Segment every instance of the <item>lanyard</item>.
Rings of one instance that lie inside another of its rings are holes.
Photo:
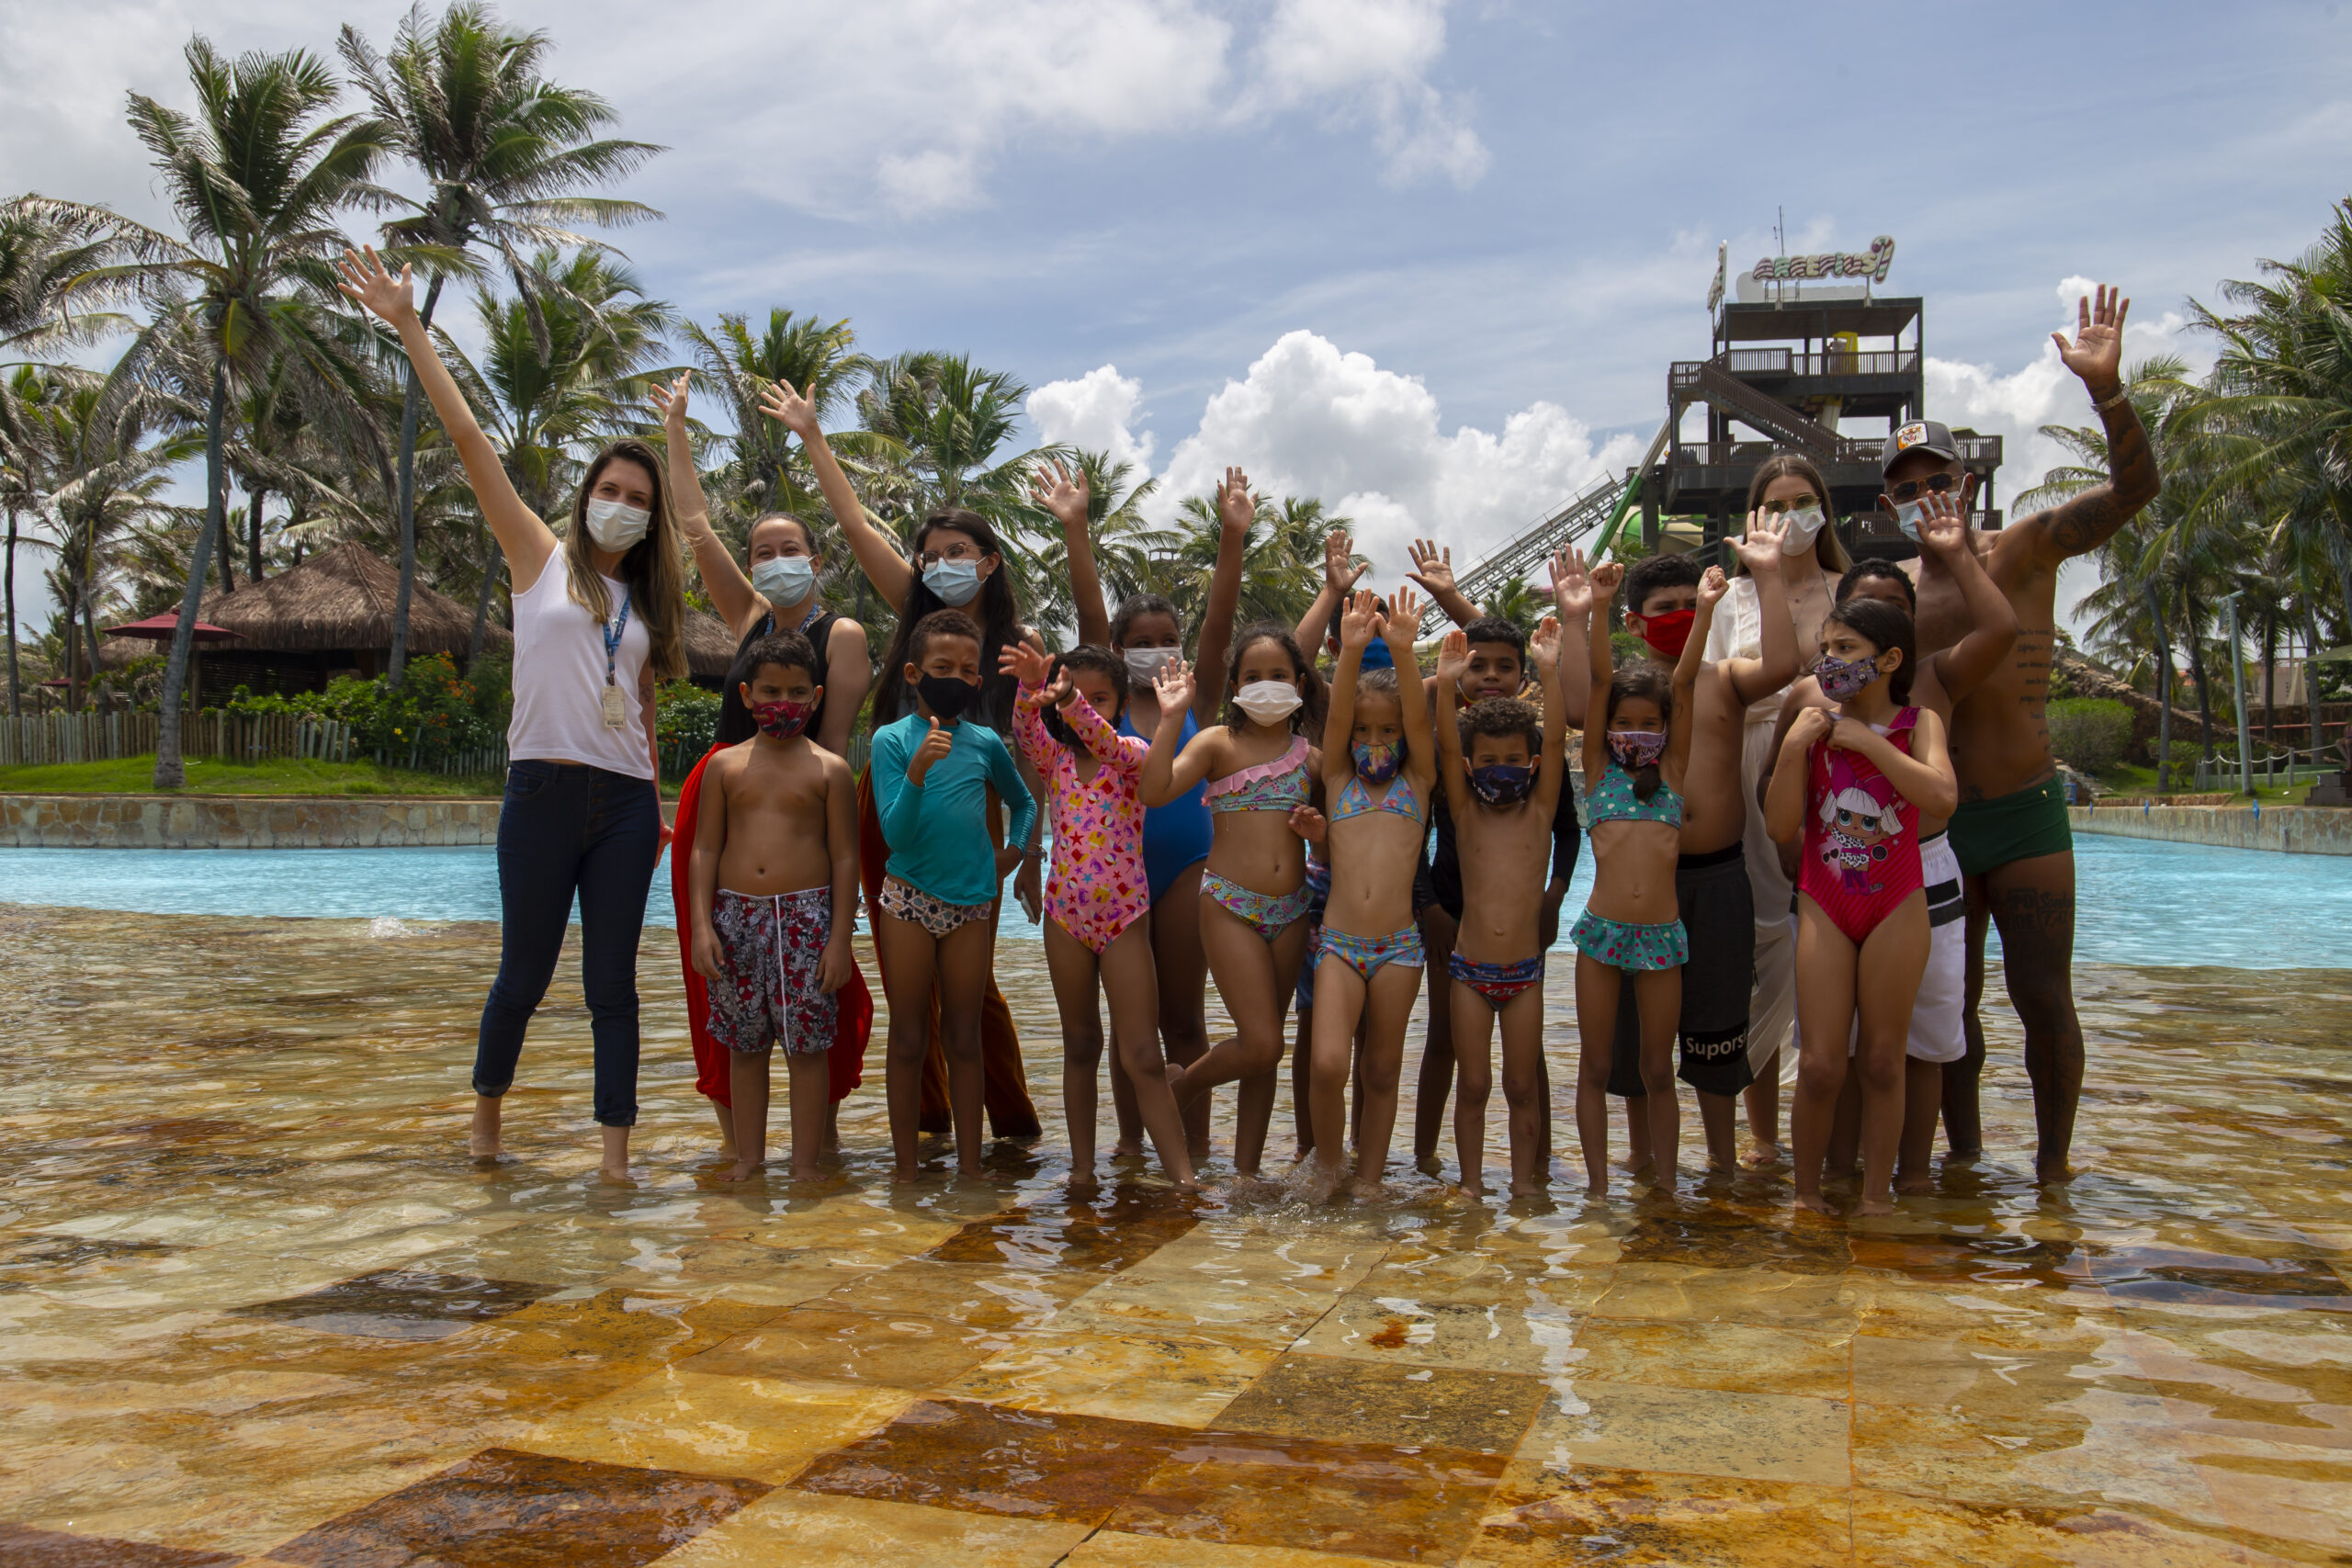
[[[607,658],[606,683],[608,687],[615,685],[615,664],[616,654],[623,637],[630,608],[628,589],[624,585],[618,615],[611,627],[599,626]]]

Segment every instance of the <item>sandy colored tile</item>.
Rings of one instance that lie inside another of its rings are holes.
[[[2146,1506],[2172,1517],[2205,1524],[2221,1518],[2210,1491],[2177,1440],[2161,1400],[2090,1389],[2060,1405],[2031,1411],[1860,1404],[1854,1411],[1852,1472],[1856,1484],[1979,1506],[2060,1506],[2098,1504]]]
[[[1017,1410],[969,1401],[923,1400],[912,1404],[881,1430],[818,1459],[794,1482],[796,1489],[1018,1517],[1099,1524],[1150,1474],[1164,1456],[1196,1438],[1184,1428],[1080,1415]]]
[[[2100,1348],[2085,1353],[2052,1356],[1990,1349],[1977,1344],[1863,1336],[1852,1341],[1852,1388],[1856,1403],[1878,1405],[1908,1405],[2022,1416],[2064,1407],[2085,1393],[2099,1388],[2143,1397],[2154,1395],[2154,1387],[2142,1380],[2120,1336],[2110,1337]]]
[[[1849,1393],[1852,1336],[1841,1330],[1813,1330],[1719,1322],[1701,1324],[1594,1317],[1578,1325],[1575,1344],[1583,1354],[1575,1368],[1577,1379],[1841,1400]]]
[[[2225,1530],[2202,1531],[2169,1520],[2094,1504],[2080,1506],[1973,1506],[1951,1500],[1858,1489],[1851,1494],[1855,1561],[1880,1568],[1949,1568],[1957,1563],[2001,1564],[2003,1568],[2240,1568],[2249,1561]]]
[[[1499,1568],[1600,1561],[1650,1568],[1815,1568],[1853,1561],[1848,1494],[1842,1487],[1586,1467],[1562,1472],[1516,1462],[1491,1501],[1482,1529],[1461,1558],[1464,1568]]]
[[[1046,1568],[1064,1560],[1088,1536],[1087,1525],[1019,1518],[854,1497],[786,1491],[775,1493],[658,1561],[662,1568],[771,1568],[785,1562],[798,1568],[872,1568],[878,1563],[967,1568]]]
[[[1067,1302],[1090,1289],[1094,1281],[1087,1275],[1011,1271],[998,1267],[910,1260],[884,1269],[860,1273],[808,1304],[821,1310],[854,1311],[887,1315],[910,1315],[955,1323],[969,1329],[999,1334],[1048,1327]]]
[[[786,1481],[818,1455],[863,1437],[887,1424],[916,1397],[901,1390],[695,1373],[673,1367],[541,1421],[513,1446],[539,1453],[692,1473],[746,1477],[774,1483]]]
[[[1507,1455],[1516,1448],[1546,1402],[1546,1386],[1534,1377],[1453,1367],[1422,1367],[1292,1353],[1274,1361],[1218,1416],[1216,1431],[1249,1431],[1341,1442],[1386,1444],[1407,1449],[1437,1446],[1469,1452]]]
[[[1589,1466],[1842,1486],[1849,1481],[1849,1410],[1843,1401],[1578,1380],[1536,1424],[1517,1452],[1521,1461],[1560,1472]]]
[[[1392,1561],[1288,1548],[1171,1540],[1166,1537],[1136,1535],[1106,1529],[1092,1533],[1063,1560],[1071,1568],[1388,1568]]]
[[[1053,1333],[1029,1334],[940,1390],[944,1394],[1018,1408],[1058,1411],[1198,1428],[1211,1424],[1235,1397],[1283,1351],[1272,1340]]]
[[[1834,1330],[1852,1328],[1856,1316],[1842,1290],[1842,1276],[1832,1274],[1795,1274],[1760,1269],[1710,1269],[1670,1263],[1623,1263],[1614,1269],[1611,1287],[1590,1308],[1594,1316],[1706,1323],[1722,1322]]]
[[[1574,1335],[1575,1310],[1542,1301],[1543,1285],[1513,1283],[1514,1302],[1476,1303],[1396,1295],[1374,1295],[1367,1285],[1347,1292],[1298,1342],[1297,1349],[1321,1355],[1349,1357],[1384,1365],[1474,1368],[1492,1371],[1545,1374],[1556,1369],[1558,1347]]]
[[[918,1390],[940,1388],[1009,1345],[1008,1339],[941,1320],[792,1307],[752,1331],[737,1336],[680,1365],[683,1370],[703,1374],[841,1382]]]

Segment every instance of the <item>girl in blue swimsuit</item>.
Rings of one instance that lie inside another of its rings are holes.
[[[1167,1060],[1183,1066],[1206,1052],[1205,989],[1209,972],[1202,939],[1199,892],[1212,838],[1210,813],[1198,784],[1175,799],[1146,812],[1143,842],[1159,1002],[1159,1036]],[[1158,593],[1132,593],[1106,619],[1102,581],[1091,543],[1091,490],[1085,469],[1056,463],[1041,468],[1032,493],[1063,524],[1080,642],[1110,647],[1125,655],[1131,679],[1129,700],[1117,726],[1119,734],[1151,740],[1162,716],[1153,678],[1170,661],[1182,659],[1185,638],[1178,608]],[[1192,705],[1184,711],[1182,744],[1216,722],[1239,592],[1242,558],[1256,504],[1244,474],[1232,468],[1216,495],[1220,526],[1219,550],[1197,634],[1193,661],[1197,682]],[[1112,1043],[1112,1096],[1119,1133],[1114,1156],[1142,1154],[1142,1128],[1133,1089],[1114,1038]],[[1186,1108],[1189,1156],[1197,1164],[1207,1156],[1212,1103],[1204,1095]]]

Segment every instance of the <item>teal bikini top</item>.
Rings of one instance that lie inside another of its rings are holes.
[[[1682,800],[1677,792],[1662,783],[1646,802],[1635,795],[1633,777],[1611,758],[1600,781],[1588,791],[1588,831],[1609,820],[1658,821],[1679,830],[1682,823]]]
[[[1240,770],[1206,784],[1203,792],[1209,811],[1216,813],[1238,811],[1287,811],[1308,803],[1312,795],[1307,769],[1309,745],[1304,736],[1295,736],[1289,748],[1277,759]]]
[[[1351,776],[1341,791],[1329,814],[1329,819],[1335,823],[1367,812],[1386,811],[1419,823],[1423,819],[1421,806],[1410,784],[1400,773],[1392,781],[1389,788],[1382,799],[1374,801],[1360,776]]]

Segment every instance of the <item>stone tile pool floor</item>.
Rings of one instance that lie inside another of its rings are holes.
[[[1186,1568],[1366,1563],[2200,1565],[2345,1562],[2352,1548],[2352,1213],[2346,1208],[2352,971],[2088,968],[2080,982],[2092,1066],[2074,1187],[2044,1195],[2027,1181],[2031,1116],[2011,1020],[1997,1015],[1986,1159],[1886,1223],[1798,1223],[1777,1175],[1688,1185],[1681,1200],[1476,1205],[1396,1167],[1388,1202],[1313,1211],[1275,1184],[1181,1202],[1143,1175],[1076,1203],[1065,1193],[1052,1010],[1035,944],[1006,944],[1002,964],[1049,1137],[1035,1148],[994,1145],[987,1178],[890,1188],[876,1080],[843,1108],[844,1170],[818,1187],[728,1190],[712,1179],[710,1117],[692,1093],[675,963],[657,935],[641,965],[649,1023],[636,1188],[591,1186],[584,1010],[563,979],[537,1022],[508,1119],[513,1162],[482,1171],[462,1156],[465,1068],[496,935],[481,925],[166,917],[0,905],[0,1065],[10,1090],[0,1173],[0,1563],[1170,1564]]]

